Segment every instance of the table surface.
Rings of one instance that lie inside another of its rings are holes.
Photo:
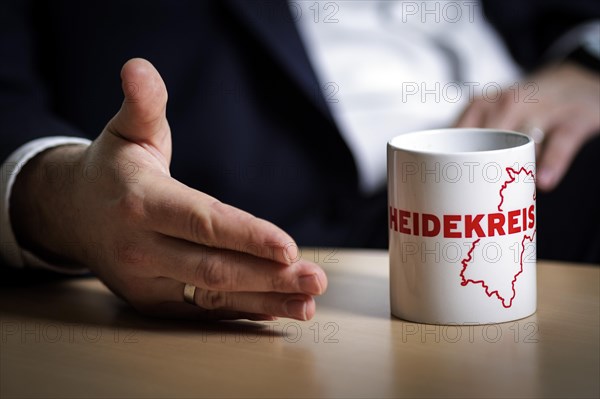
[[[317,300],[317,314],[312,321],[300,322],[284,319],[261,323],[239,321],[208,324],[151,319],[137,314],[93,278],[63,279],[2,288],[0,295],[1,348],[0,353],[0,397],[60,398],[109,397],[133,398],[220,397],[395,397],[599,397],[600,321],[600,267],[538,261],[538,312],[532,316],[515,322],[485,326],[436,326],[405,322],[389,316],[388,259],[386,251],[303,249],[303,256],[321,263],[329,276],[330,285],[326,294]]]

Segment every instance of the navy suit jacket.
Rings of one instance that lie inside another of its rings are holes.
[[[366,197],[358,191],[357,173],[353,158],[335,126],[285,1],[220,0],[216,1],[114,0],[90,1],[65,0],[49,2],[6,0],[0,5],[0,160],[21,144],[35,138],[51,135],[74,135],[95,138],[119,108],[122,100],[119,72],[125,60],[143,56],[155,65],[165,80],[169,92],[168,117],[173,133],[172,175],[190,186],[280,225],[304,245],[347,246],[385,246],[387,241],[385,192]],[[504,37],[515,58],[528,70],[537,67],[550,43],[573,26],[600,14],[595,1],[526,1],[505,0],[484,2],[484,8],[490,20]]]

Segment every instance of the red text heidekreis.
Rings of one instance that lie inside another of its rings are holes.
[[[389,206],[389,212],[390,230],[404,234],[416,236],[431,237],[442,235],[446,238],[463,238],[503,236],[509,234],[516,234],[535,227],[535,205],[531,204],[528,208],[517,209],[506,212],[498,212],[487,214],[469,214],[465,215],[453,214],[438,216],[433,214],[412,212]]]

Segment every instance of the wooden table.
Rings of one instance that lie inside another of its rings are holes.
[[[538,262],[539,307],[536,314],[526,319],[498,325],[461,327],[423,325],[390,318],[388,295],[388,261],[386,251],[332,250],[303,250],[305,258],[318,260],[329,274],[329,291],[317,301],[317,316],[307,323],[283,319],[267,323],[233,322],[209,324],[151,319],[138,315],[92,278],[58,280],[4,288],[0,294],[1,349],[0,354],[0,397],[50,398],[118,397],[125,398],[263,397],[488,397],[599,397],[599,287],[600,267],[546,262]]]

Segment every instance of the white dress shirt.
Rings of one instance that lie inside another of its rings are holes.
[[[396,135],[411,131],[452,126],[473,95],[478,95],[484,87],[492,100],[493,89],[508,86],[520,80],[520,73],[500,38],[483,16],[480,4],[476,1],[444,2],[385,1],[338,1],[334,2],[290,1],[290,7],[313,66],[337,124],[357,163],[361,188],[366,192],[373,192],[385,185],[386,143]]]

